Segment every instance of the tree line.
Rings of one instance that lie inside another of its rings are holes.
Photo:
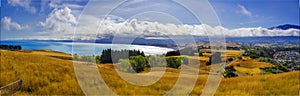
[[[107,49],[103,50],[101,55],[100,58],[100,62],[104,64],[107,63],[116,63],[120,60],[118,59],[127,59],[131,57],[132,56],[137,56],[139,55],[145,57],[145,55],[143,51],[135,50],[113,50],[109,48],[110,49]]]
[[[132,56],[128,59],[120,59],[119,61],[120,65],[118,69],[120,71],[125,72],[129,72],[133,73],[134,72],[138,73],[143,71],[147,68],[154,67],[166,67],[175,68],[179,68],[183,62],[184,59],[180,57],[171,57],[153,56],[148,56],[144,57],[140,55],[136,56]]]
[[[145,56],[144,52],[139,50],[113,50],[109,48],[102,51],[102,54],[99,56],[95,56],[94,60],[95,58],[96,63],[106,64],[109,63],[119,63],[119,71],[130,72],[136,72],[138,73],[144,71],[145,68],[156,67],[165,67],[178,68],[180,67],[182,63],[188,63],[188,62],[187,58],[179,57],[167,57],[155,55],[153,56]]]
[[[186,47],[188,48],[179,49],[181,50],[169,51],[167,52],[166,56],[178,56],[183,55],[194,56],[194,52],[195,53],[199,52],[197,50],[192,48],[193,47]]]
[[[6,45],[0,44],[0,49],[7,50],[14,50],[14,51],[18,50],[22,50],[22,47],[19,45]]]

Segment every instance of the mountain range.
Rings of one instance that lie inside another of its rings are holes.
[[[285,24],[286,25],[281,25],[269,28],[267,28],[272,30],[275,29],[285,30],[292,29],[300,29],[300,26],[299,25]]]

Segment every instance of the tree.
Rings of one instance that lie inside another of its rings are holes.
[[[225,66],[225,70],[224,77],[227,78],[236,77],[239,76],[235,73],[236,71],[236,69],[232,66],[227,66],[226,68]]]
[[[180,67],[182,62],[180,57],[168,57],[170,58],[166,58],[167,64],[168,67],[175,68],[179,68]]]
[[[100,61],[101,57],[97,55],[95,58],[96,59],[96,63],[100,63]]]
[[[138,73],[142,71],[144,71],[144,69],[148,66],[149,66],[147,63],[147,59],[144,57],[140,55],[136,56],[131,56],[130,59],[131,66],[133,67],[133,71],[134,70]]]
[[[105,49],[104,51],[103,49],[101,56],[100,55],[100,60],[102,64],[107,63],[115,63],[119,61],[119,59],[130,59],[128,58],[132,56],[136,56],[140,55],[144,57],[145,57],[145,56],[144,52],[142,52],[138,50],[117,50]]]
[[[122,72],[135,72],[133,69],[131,64],[134,62],[132,60],[124,59],[120,59],[119,62],[120,62],[120,66],[118,66],[118,70]]]
[[[167,56],[179,56],[180,54],[179,50],[175,50],[177,51],[168,51],[166,55]]]
[[[163,57],[159,56],[150,56],[148,61],[150,66],[153,67],[166,67],[167,65],[166,61]]]
[[[200,51],[198,52],[199,56],[203,56],[203,53]]]
[[[226,61],[230,62],[234,60],[233,58],[226,59],[228,60]]]

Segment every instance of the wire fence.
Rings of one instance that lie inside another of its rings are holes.
[[[20,79],[7,85],[1,87],[0,90],[0,95],[12,95],[17,92],[21,90],[22,88],[22,79]]]

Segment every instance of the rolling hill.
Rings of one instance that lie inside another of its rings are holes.
[[[6,85],[20,78],[24,79],[23,80],[23,84],[21,92],[20,92],[15,95],[83,95],[83,94],[76,79],[70,54],[61,53],[49,50],[29,50],[13,51],[1,50],[0,87]],[[291,72],[279,74],[272,74],[251,76],[247,76],[231,78],[223,78],[215,95],[299,95],[299,77],[300,71],[295,71]],[[180,72],[180,69],[167,68],[166,72],[160,80],[154,84],[149,86],[136,86],[129,83],[122,79],[118,75],[114,69],[113,65],[109,64],[98,64],[99,71],[102,75],[107,84],[116,94],[123,95],[133,95],[148,94],[159,95],[163,94],[171,89],[176,81]],[[207,74],[199,74],[196,85],[190,94],[197,95],[202,94],[202,90],[207,79]],[[163,70],[153,69],[155,71],[161,71]],[[185,79],[189,80],[189,77],[185,77]],[[205,73],[205,69],[201,71]]]

